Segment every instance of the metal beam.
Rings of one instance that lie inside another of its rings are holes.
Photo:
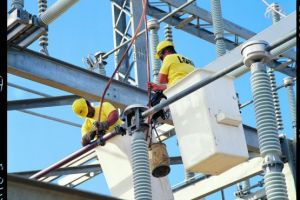
[[[45,177],[54,176],[61,176],[65,175],[82,173],[99,172],[101,173],[102,171],[101,166],[98,164],[87,164],[89,165],[85,165],[70,167],[65,167],[57,169],[48,173]],[[29,177],[36,173],[40,171],[41,170],[35,170],[33,171],[28,171],[11,173],[9,174],[14,175],[25,177]],[[174,157],[170,157],[170,163],[171,165],[175,165],[182,164],[182,160],[180,156],[176,156]],[[96,158],[96,157],[97,156],[93,157]]]
[[[281,20],[275,24],[267,28],[253,37],[248,40],[248,41],[255,40],[264,40],[270,44],[271,44],[280,39],[293,32],[296,32],[296,12],[294,12],[282,20]],[[235,63],[242,58],[241,52],[241,48],[242,44],[237,47],[226,54],[218,58],[203,68],[210,71],[217,72],[221,70],[226,66],[230,66]],[[249,71],[249,69],[245,66],[243,66],[239,68],[241,69],[236,70],[228,74],[236,78],[240,76]],[[293,77],[295,77],[296,73],[295,74],[295,69],[290,69],[290,71],[286,71],[285,72],[286,68],[281,70],[281,72],[289,75]]]
[[[75,95],[66,95],[64,96],[51,97],[43,98],[36,98],[32,99],[18,100],[8,101],[7,108],[9,110],[16,110],[25,109],[38,108],[45,107],[60,106],[69,105],[77,98],[79,98],[79,96]]]
[[[263,172],[262,167],[263,158],[259,157],[251,159],[232,168],[219,175],[215,176],[211,176],[208,178],[200,181],[191,185],[186,186],[182,186],[179,188],[173,190],[173,192],[175,199],[197,199],[202,198],[217,191],[227,187],[250,177],[254,176]]]
[[[48,173],[47,176],[61,176],[71,174],[83,173],[98,172],[102,172],[101,168],[99,164],[91,164],[87,165],[78,166],[70,167],[66,167],[57,169]],[[11,175],[16,175],[24,177],[28,177],[27,178],[36,173],[40,171],[41,170],[37,170],[33,171],[27,171],[21,172],[11,173]]]
[[[102,199],[113,200],[117,200],[117,198],[106,196],[74,189],[69,188],[56,185],[52,184],[49,184],[25,178],[17,177],[19,176],[7,175],[7,195],[8,199],[14,200],[18,199],[27,200],[39,200],[43,199],[52,200],[62,199],[67,200],[97,200]]]
[[[256,33],[252,31],[238,25],[228,20],[223,18],[224,30],[228,31],[228,32],[238,36],[245,39],[249,39],[254,36],[255,36]],[[191,5],[181,10],[183,11],[201,19],[211,24],[212,24],[212,19],[211,12],[207,11],[208,10],[203,9],[196,5]],[[178,7],[184,3],[185,3],[185,0],[160,0],[163,2],[170,4],[171,6]],[[294,60],[295,62],[296,58],[296,52],[292,50],[283,53],[283,56],[285,56]]]
[[[214,35],[212,32],[208,31],[205,29],[196,27],[196,25],[189,23],[185,26],[180,29],[188,33],[205,40],[213,44],[215,44]],[[241,57],[240,50],[241,45],[237,47],[237,44],[225,38],[224,40],[226,45],[227,50],[232,50],[225,55],[230,54],[230,55],[223,59],[222,58],[222,62],[227,61],[226,63],[228,63],[232,61],[235,57]],[[268,36],[277,28],[272,28],[272,31],[265,31],[274,26],[273,24],[272,26],[254,36],[254,37],[250,38],[250,40],[255,39],[263,39],[267,41],[273,41],[274,38],[278,38],[275,36],[271,36],[273,37]],[[151,6],[147,7],[149,8],[148,15],[158,19],[167,14],[166,13],[166,12],[155,7]],[[185,21],[175,16],[173,16],[163,21],[173,26],[176,26]],[[295,70],[294,68],[286,67],[287,68],[282,68],[277,70],[283,73],[292,77],[295,77]],[[240,76],[248,71],[248,70],[245,66],[229,74],[235,77],[239,77]],[[281,63],[274,61],[274,63],[275,67],[280,65]],[[221,67],[225,65],[223,64],[219,64],[219,66],[214,66],[217,67],[219,71]],[[216,60],[209,64],[210,65],[216,65],[214,63],[218,60]],[[280,35],[282,38],[283,34],[276,34],[274,35]],[[235,48],[239,48],[233,52],[234,47]],[[217,71],[217,69],[213,69],[212,71]],[[287,56],[290,57],[295,57],[294,55],[292,56]],[[293,25],[291,21],[290,25]],[[285,52],[281,52],[282,55]],[[228,61],[227,58],[231,58]],[[282,32],[288,32],[286,31],[282,30],[284,31]],[[225,56],[220,57],[221,58]],[[278,31],[281,32],[283,31]]]
[[[243,38],[247,39],[255,35],[255,33],[227,20],[223,18],[224,28],[227,31],[231,33],[239,36]],[[211,24],[212,24],[212,17],[210,12],[197,6],[198,5],[191,5],[181,10],[199,18]],[[161,0],[161,1],[169,4],[174,7],[178,7],[187,1],[183,0]]]
[[[7,59],[8,73],[10,73],[25,78],[50,86],[75,94],[79,96],[98,101],[100,98],[109,78],[92,72],[87,70],[45,55],[26,49],[22,51],[18,48],[8,48],[7,55]],[[114,80],[111,85],[106,95],[106,100],[111,102],[116,106],[122,109],[131,104],[147,104],[147,93],[146,91],[124,83]]]
[[[214,35],[213,33],[209,31],[202,28],[199,28],[195,25],[191,23],[189,23],[180,29],[188,33],[205,40],[213,44],[215,44]],[[148,15],[153,17],[157,19],[159,19],[169,13],[155,7],[149,5],[148,8]],[[163,21],[166,23],[173,26],[177,26],[179,24],[184,22],[184,19],[180,19],[180,18],[173,15],[172,17],[168,18],[165,20]],[[226,47],[229,51],[230,50],[236,47],[236,44],[233,42],[227,39],[223,39],[225,40]]]

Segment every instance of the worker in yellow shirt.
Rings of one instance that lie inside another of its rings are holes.
[[[102,106],[102,109],[101,113],[100,122],[97,121],[99,112],[100,106],[92,106],[90,102],[83,98],[79,98],[73,102],[72,108],[73,112],[77,114],[77,115],[85,120],[82,126],[81,130],[82,136],[82,140],[81,142],[83,146],[84,146],[90,143],[97,135],[97,129],[99,130],[98,131],[103,133],[112,132],[116,126],[124,124],[123,123],[123,122],[119,117],[119,116],[118,112],[114,106],[108,102],[104,102]]]
[[[161,100],[162,98],[166,99],[165,95],[163,94],[163,90],[170,87],[190,73],[196,69],[192,61],[184,56],[176,53],[174,45],[171,41],[162,41],[157,45],[155,59],[159,59],[163,62],[158,76],[158,84],[151,82],[148,83],[148,88],[156,92],[151,98],[150,106],[156,106]],[[152,119],[156,119],[160,117],[164,119],[168,118],[164,112],[161,110],[152,116]]]
[[[150,82],[148,83],[148,87],[152,89],[154,91],[162,91],[169,87],[173,85],[180,80],[193,71],[194,71],[195,67],[192,61],[184,56],[176,53],[174,45],[171,41],[161,41],[158,45],[156,51],[156,56],[155,54],[156,59],[160,59],[163,62],[158,76],[158,84],[157,84]]]

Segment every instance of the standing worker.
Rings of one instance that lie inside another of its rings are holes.
[[[163,62],[158,76],[158,84],[152,82],[148,82],[148,89],[155,91],[155,93],[151,99],[150,105],[153,106],[157,105],[161,100],[162,98],[166,98],[162,91],[170,87],[190,73],[196,69],[192,61],[184,56],[176,53],[174,45],[171,41],[161,41],[157,46],[156,50],[155,59],[159,59]],[[160,117],[165,120],[167,117],[162,110],[153,115],[152,119],[156,119]]]
[[[195,67],[192,61],[184,56],[176,53],[174,45],[171,41],[161,41],[158,45],[156,49],[156,54],[154,58],[159,59],[163,62],[158,76],[158,84],[157,84],[150,82],[148,84],[148,88],[152,89],[154,91],[162,91],[169,87],[173,85],[180,80],[190,73],[195,70]]]
[[[111,132],[118,126],[122,125],[123,121],[119,118],[119,116],[118,112],[114,106],[108,102],[104,102],[102,106],[102,109],[100,118],[100,122],[96,120],[98,120],[98,116],[100,108],[100,106],[97,106],[93,107],[90,102],[83,98],[79,98],[74,101],[72,107],[73,112],[77,114],[80,117],[84,119],[85,117],[85,120],[82,126],[81,130],[82,136],[82,140],[81,142],[83,146],[85,146],[91,142],[97,136],[97,132],[102,132],[104,136],[107,132]]]

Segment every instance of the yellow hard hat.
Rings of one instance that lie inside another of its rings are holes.
[[[157,59],[159,59],[159,54],[160,56],[161,51],[167,47],[171,46],[175,48],[173,43],[170,41],[164,40],[166,41],[162,41],[157,45],[155,57]]]
[[[87,116],[88,112],[88,106],[85,99],[83,98],[79,98],[81,99],[77,99],[73,102],[72,107],[73,112],[77,114],[78,116],[83,117],[83,118]]]

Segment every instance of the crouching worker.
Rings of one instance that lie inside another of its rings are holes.
[[[85,120],[81,128],[82,138],[81,142],[84,147],[92,141],[92,140],[97,139],[102,135],[106,134],[106,133],[115,131],[118,132],[123,132],[120,134],[124,135],[124,129],[119,127],[124,123],[119,117],[118,112],[114,106],[108,102],[104,102],[102,106],[101,116],[100,118],[101,122],[97,121],[100,108],[100,106],[92,106],[90,102],[83,98],[81,98],[74,101],[72,107],[73,112],[77,114],[77,115]],[[100,144],[104,146],[104,143]]]

